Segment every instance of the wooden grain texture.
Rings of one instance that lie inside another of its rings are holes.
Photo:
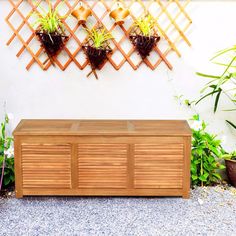
[[[110,135],[135,136],[139,135],[144,136],[177,136],[179,137],[192,135],[187,122],[183,120],[128,120],[130,121],[124,120],[22,120],[14,131],[14,135],[80,135],[85,135],[83,136],[92,135]]]
[[[15,189],[16,196],[17,198],[21,198],[23,195],[22,177],[22,167],[21,162],[22,164],[21,150],[21,146],[20,137],[15,137],[14,140],[14,159],[15,177]]]
[[[107,188],[111,189],[116,188],[127,188],[127,181],[127,144],[97,144],[78,144],[78,188],[95,188],[93,189],[102,188]]]
[[[134,150],[135,168],[134,173],[135,185],[134,183],[135,188],[182,188],[183,186],[183,158],[184,160],[183,151],[183,144],[171,144],[168,143],[164,144],[157,145],[150,144],[137,144],[134,146]]]
[[[23,195],[26,196],[141,196],[175,196],[177,197],[182,196],[183,191],[181,190],[183,189],[129,189],[129,192],[125,189],[108,189],[101,188],[97,189],[76,189],[78,190],[67,189],[23,189]]]
[[[22,120],[14,131],[15,147],[16,191],[16,196],[21,197],[25,195],[58,195],[125,196],[178,196],[189,197],[190,181],[190,165],[191,131],[186,121],[151,121],[104,120]]]
[[[190,160],[191,152],[191,137],[185,137],[184,142],[185,146],[184,144],[184,163],[183,180],[183,198],[184,198],[188,199],[190,196],[190,188],[191,180],[190,182],[191,177],[190,174],[191,158]]]
[[[22,168],[22,187],[27,189],[28,188],[41,188],[50,189],[55,188],[64,189],[71,188],[71,159],[70,161],[71,153],[71,146],[64,144],[59,145],[53,144],[21,144]]]
[[[122,34],[120,38],[115,38],[111,39],[113,47],[113,52],[109,56],[107,61],[115,70],[119,70],[127,62],[136,71],[143,62],[152,70],[155,70],[163,61],[170,70],[173,67],[168,59],[170,52],[174,51],[180,58],[181,54],[178,47],[181,41],[185,42],[189,47],[191,44],[186,33],[192,23],[191,19],[187,12],[187,7],[190,0],[181,1],[177,0],[168,1],[156,0],[143,1],[139,0],[120,0],[120,6],[131,9],[130,17],[133,22],[143,14],[136,15],[132,10],[134,5],[138,5],[141,13],[146,14],[152,14],[153,6],[158,7],[160,13],[152,16],[156,19],[157,25],[156,32],[162,36],[162,42],[168,46],[163,49],[159,44],[155,46],[153,55],[143,60],[134,59],[137,53],[133,44],[127,51],[124,46],[129,40],[129,34],[132,28],[132,24],[119,26],[111,19],[111,27],[104,23],[110,12],[116,5],[117,1],[103,0],[98,1],[90,0],[65,0],[63,6],[65,10],[64,14],[66,17],[63,21],[67,35],[69,36],[69,41],[73,41],[73,48],[66,44],[60,56],[54,58],[54,63],[63,71],[67,69],[72,62],[81,70],[85,69],[89,64],[89,59],[79,60],[77,56],[83,53],[82,45],[86,42],[87,38],[79,39],[79,33],[81,26],[75,22],[74,24],[69,24],[70,18],[70,14],[78,7],[81,2],[92,11],[92,17],[95,21],[93,26],[103,26],[110,34],[115,34],[115,29],[119,28]],[[28,71],[36,62],[42,70],[47,70],[52,66],[52,62],[47,59],[42,59],[42,54],[44,54],[44,49],[38,42],[38,47],[36,51],[31,45],[36,38],[31,18],[33,12],[40,12],[40,5],[44,4],[44,0],[7,0],[12,8],[6,18],[6,22],[12,31],[12,34],[7,42],[8,46],[14,42],[14,38],[18,40],[22,46],[18,52],[17,57],[23,56],[25,51],[32,57],[26,67]],[[15,24],[10,21],[16,16],[19,17],[20,24]],[[54,7],[58,6],[62,0],[55,0],[50,4]],[[26,38],[23,28],[27,28],[30,33]],[[28,3],[29,12],[25,11],[23,4]],[[114,56],[116,53],[122,56],[121,60],[117,60]],[[177,12],[173,13],[170,10],[176,8]],[[176,33],[176,36],[173,38],[171,33]],[[61,55],[64,55],[64,60],[60,59]],[[164,23],[159,20],[165,18]]]
[[[77,175],[78,176],[77,172],[78,168],[78,157],[77,159],[78,153],[78,149],[77,147],[79,146],[75,143],[74,142],[71,146],[71,179],[72,189],[77,189],[78,187],[78,179]]]

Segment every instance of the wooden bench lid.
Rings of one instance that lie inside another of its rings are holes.
[[[22,120],[18,125],[15,130],[13,134],[16,135],[92,135],[123,135],[130,136],[134,135],[143,136],[141,135],[148,136],[191,136],[192,133],[187,121],[183,120]]]

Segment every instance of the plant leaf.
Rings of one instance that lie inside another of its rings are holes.
[[[214,90],[216,91],[213,91],[205,95],[196,102],[195,105],[196,105],[201,101],[207,97],[214,94],[219,92],[219,90]]]
[[[235,129],[236,129],[236,125],[231,122],[232,121],[226,120],[227,123]]]
[[[211,75],[198,72],[196,74],[199,76],[203,77],[210,78],[220,79],[221,77],[222,76]]]
[[[219,91],[217,95],[216,96],[214,107],[214,114],[217,110],[220,96],[222,92],[222,90],[223,89],[219,88]]]

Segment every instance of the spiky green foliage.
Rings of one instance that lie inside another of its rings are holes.
[[[222,97],[227,99],[232,103],[232,108],[223,110],[236,113],[236,44],[233,47],[227,48],[216,53],[216,55],[210,60],[214,63],[218,65],[223,67],[223,73],[219,74],[220,75],[215,74],[213,75],[211,74],[197,73],[197,75],[210,79],[210,81],[206,85],[201,91],[202,95],[200,99],[195,103],[197,104],[201,101],[209,97],[215,97],[214,102],[214,112],[216,112],[220,103]],[[226,121],[229,125],[235,129],[236,129],[236,124],[231,121],[227,120]]]
[[[133,26],[135,27],[133,28],[138,28],[140,32],[143,36],[151,36],[153,33],[154,29],[156,25],[156,22],[154,18],[149,14],[150,15],[143,16],[145,17],[140,17],[135,21]]]
[[[50,34],[57,32],[61,32],[59,31],[63,30],[63,26],[62,19],[66,17],[64,16],[59,16],[58,11],[59,11],[60,3],[54,10],[50,4],[49,6],[49,10],[47,11],[41,7],[39,6],[37,6],[41,9],[42,13],[35,13],[37,19],[34,24],[34,26],[39,26],[42,31],[47,33]]]
[[[90,30],[88,28],[87,30],[89,38],[89,39],[92,43],[92,47],[93,46],[98,49],[100,48],[104,48],[108,45],[108,41],[114,37],[110,33],[105,30],[105,28],[94,28]]]

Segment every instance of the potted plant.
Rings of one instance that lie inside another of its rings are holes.
[[[221,156],[225,159],[225,161],[227,175],[231,184],[235,187],[236,187],[236,151],[235,151],[231,153],[227,153]]]
[[[62,17],[58,15],[59,4],[54,10],[50,4],[48,12],[41,8],[42,13],[36,13],[37,19],[35,23],[33,24],[37,25],[37,28],[35,32],[36,35],[39,40],[44,48],[49,58],[54,65],[53,58],[58,55],[58,54],[63,48],[65,44],[69,37],[65,35],[65,33],[62,21],[65,17],[66,16]]]
[[[89,76],[93,72],[95,76],[97,80],[98,79],[97,72],[96,74],[96,69],[101,69],[102,65],[105,63],[108,58],[108,53],[109,55],[112,51],[109,45],[109,40],[113,38],[111,34],[110,33],[106,31],[104,27],[97,27],[99,28],[95,28],[91,29],[92,30],[87,29],[88,35],[88,39],[83,48],[88,59],[90,63],[92,70],[87,76]]]
[[[143,17],[139,17],[134,23],[129,37],[132,43],[136,48],[143,60],[148,56],[150,55],[150,53],[160,40],[160,36],[156,33],[155,29],[156,23],[155,19],[150,15],[147,15]]]

